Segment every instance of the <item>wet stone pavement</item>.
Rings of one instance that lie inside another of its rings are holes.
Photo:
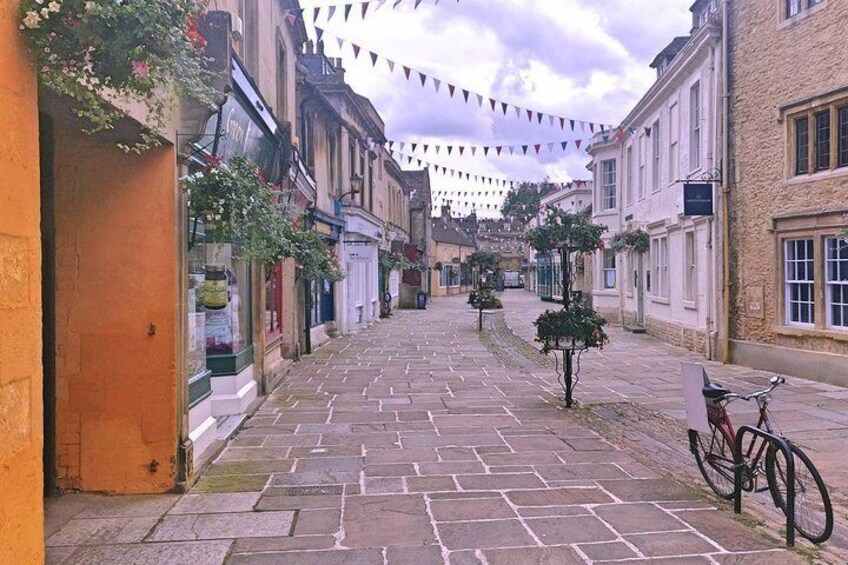
[[[47,529],[49,563],[334,564],[356,565],[605,563],[734,564],[804,563],[803,559],[719,509],[700,491],[663,475],[662,468],[650,468],[586,426],[578,416],[558,408],[557,386],[549,369],[534,371],[503,362],[489,351],[475,331],[476,316],[466,309],[463,296],[434,301],[427,311],[396,312],[395,317],[355,336],[337,339],[298,364],[188,494],[135,497],[66,496],[50,503]]]

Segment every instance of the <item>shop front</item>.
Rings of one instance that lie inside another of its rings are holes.
[[[339,335],[336,311],[338,287],[345,283],[325,279],[304,282],[307,286],[307,313],[309,333],[309,342],[306,352],[310,353],[326,343],[331,339]],[[342,235],[345,225],[345,221],[315,209],[312,214],[314,230],[321,234],[326,244],[333,249],[334,253],[338,254]]]
[[[188,399],[188,438],[190,442],[190,469],[195,467],[243,421],[260,392],[263,355],[256,353],[263,351],[267,335],[282,333],[283,265],[270,268],[266,274],[260,266],[253,264],[238,241],[214,241],[205,232],[203,219],[187,216],[186,232],[185,352]],[[203,132],[191,146],[193,150],[185,163],[184,174],[191,175],[212,163],[226,163],[236,157],[244,157],[257,166],[263,177],[273,184],[279,184],[283,177],[286,131],[278,122],[237,59],[233,57],[231,66],[233,88],[217,111],[207,119]]]
[[[344,281],[342,328],[343,333],[354,333],[371,325],[379,316],[379,275],[378,252],[382,236],[382,222],[370,213],[358,207],[344,207],[343,211],[345,222],[345,231],[342,252],[346,277]]]

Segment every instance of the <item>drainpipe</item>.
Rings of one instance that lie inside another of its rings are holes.
[[[722,44],[723,86],[722,107],[723,117],[722,166],[722,256],[723,263],[722,310],[722,362],[726,364],[730,362],[730,285],[730,254],[729,243],[730,237],[729,200],[730,194],[729,185],[730,181],[729,152],[729,145],[730,139],[729,128],[730,124],[729,107],[731,68],[729,57],[729,20],[730,0],[725,0],[722,12]]]

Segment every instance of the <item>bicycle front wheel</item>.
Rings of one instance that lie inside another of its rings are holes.
[[[833,512],[829,495],[820,474],[807,455],[796,445],[789,443],[794,456],[795,486],[795,529],[805,538],[816,544],[822,543],[830,537],[833,527]],[[771,445],[766,453],[766,474],[770,490],[776,505],[786,513],[787,475],[785,454]]]
[[[734,470],[733,441],[725,430],[710,422],[710,433],[694,432],[695,436],[694,454],[699,468],[706,482],[719,497],[729,500],[733,498],[735,482]]]

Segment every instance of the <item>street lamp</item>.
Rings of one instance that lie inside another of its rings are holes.
[[[364,176],[356,174],[350,178],[350,186],[351,190],[341,195],[338,202],[342,202],[345,196],[352,195],[356,195],[362,192],[364,184]]]

